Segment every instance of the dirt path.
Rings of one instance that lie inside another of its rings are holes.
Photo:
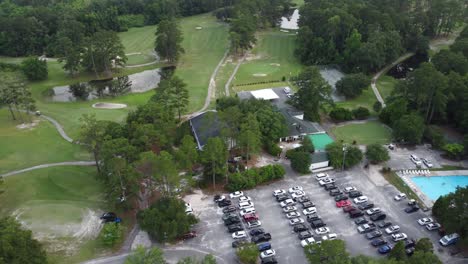
[[[1,174],[0,177],[6,177],[34,170],[39,169],[52,167],[61,166],[95,166],[95,161],[69,161],[65,162],[53,163],[37,165],[35,166],[19,170],[12,171],[4,174]]]
[[[225,85],[225,94],[226,96],[230,96],[230,90],[229,88],[233,79],[235,76],[239,68],[244,61],[247,55],[247,52],[242,58],[238,60],[237,64],[228,80],[226,84]]]
[[[371,87],[377,99],[382,105],[382,107],[385,107],[385,102],[377,88],[376,84],[378,79],[380,78],[380,76],[384,74],[394,66],[399,63],[414,55],[414,53],[407,53],[401,56],[393,62],[382,69],[373,76],[371,83]]]

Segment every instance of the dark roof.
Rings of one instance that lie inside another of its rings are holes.
[[[330,160],[328,158],[328,154],[325,152],[313,152],[315,153],[311,154],[312,158],[312,163],[318,163]]]
[[[201,151],[206,144],[209,138],[213,137],[217,137],[221,136],[221,130],[222,126],[217,112],[215,111],[208,111],[201,114],[190,119],[190,123],[192,131],[197,142],[198,147]]]

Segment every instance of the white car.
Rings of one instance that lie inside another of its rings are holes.
[[[244,202],[251,201],[251,198],[247,196],[240,196],[239,198],[239,202]]]
[[[334,183],[335,181],[335,179],[331,178],[326,178],[319,181],[320,186],[325,186],[323,185]]]
[[[275,197],[281,195],[286,194],[286,191],[282,189],[277,189],[279,190],[274,190],[273,192],[273,196]]]
[[[366,211],[367,216],[368,215],[373,215],[377,213],[381,212],[381,209],[377,207],[369,209]]]
[[[226,199],[227,198],[223,195],[222,195],[220,196],[218,197],[220,198],[215,199],[215,202],[219,202]]]
[[[430,223],[426,225],[426,229],[430,231],[436,230],[440,228],[442,226],[438,223],[432,222],[434,223]]]
[[[304,215],[310,215],[316,213],[317,213],[317,209],[314,207],[310,207],[303,210],[303,212]]]
[[[291,92],[291,88],[289,87],[285,87],[283,90],[285,94],[290,94]]]
[[[189,203],[185,203],[186,208],[185,211],[186,214],[193,214],[193,209]]]
[[[267,249],[269,250],[262,251],[260,254],[260,256],[262,259],[265,258],[271,257],[276,255],[276,254],[275,250],[271,249]]]
[[[296,204],[296,202],[291,199],[286,199],[286,200],[280,203],[281,208],[282,207],[291,206]]]
[[[433,219],[431,218],[425,217],[427,218],[422,218],[417,220],[418,224],[422,226],[424,226],[433,222]]]
[[[359,197],[358,197],[354,199],[354,203],[359,204],[363,203],[368,201],[368,197],[366,196],[361,196]]]
[[[312,237],[300,241],[302,247],[304,248],[305,247],[309,245],[311,245],[315,243],[315,239]]]
[[[246,215],[247,214],[255,213],[256,211],[254,207],[250,207],[248,208],[243,209],[238,213],[242,216]]]
[[[286,213],[290,212],[297,211],[297,207],[295,206],[287,206],[283,208],[283,212]]]
[[[392,234],[392,238],[395,242],[407,239],[407,235],[404,233],[399,233],[397,234]]]
[[[247,226],[249,229],[261,226],[261,221],[257,220],[256,220],[248,222],[247,221]]]
[[[406,197],[406,194],[402,193],[398,193],[400,194],[397,194],[394,198],[395,201],[399,201],[403,199],[406,199],[407,195]]]
[[[237,192],[230,193],[230,197],[231,199],[236,198],[237,198],[244,195],[242,191],[235,191]]]
[[[303,188],[300,186],[296,186],[289,188],[289,193],[294,193],[299,191],[303,191]]]
[[[401,228],[397,225],[393,225],[385,229],[385,232],[388,234],[393,234],[399,231],[400,229]]]
[[[327,240],[333,240],[337,239],[337,234],[335,233],[329,233],[328,235],[322,236],[322,241]]]
[[[432,162],[424,158],[421,159],[424,164],[429,168],[432,168],[433,166]]]
[[[254,207],[254,203],[250,201],[245,201],[247,202],[240,202],[239,205],[239,209],[243,209],[247,208]]]
[[[305,223],[304,222],[304,220],[302,218],[298,217],[299,218],[294,218],[289,220],[289,224],[292,226],[299,224]]]
[[[356,188],[352,186],[347,186],[349,187],[345,187],[344,190],[345,193],[348,193],[352,191],[357,191],[357,188]]]
[[[293,198],[291,199],[296,199],[300,197],[305,196],[305,193],[302,191],[298,191],[294,193],[293,192],[291,196]]]
[[[286,218],[290,219],[292,218],[296,218],[300,216],[300,213],[295,211],[293,212],[286,213]]]
[[[420,166],[422,165],[422,162],[421,161],[416,155],[412,154],[410,155],[410,159],[415,165]]]
[[[318,173],[315,177],[317,181],[324,179],[324,178],[328,178],[328,174],[324,173]]]
[[[246,238],[247,236],[246,231],[239,231],[232,233],[232,238],[235,239],[239,239]]]
[[[327,227],[321,227],[316,229],[315,228],[315,233],[318,235],[322,235],[326,234],[330,232],[330,229]]]

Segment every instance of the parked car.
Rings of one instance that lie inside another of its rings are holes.
[[[240,196],[239,198],[239,202],[244,202],[251,201],[251,198],[248,196]]]
[[[262,228],[255,228],[251,230],[250,229],[249,233],[251,236],[255,236],[265,233],[265,230]]]
[[[297,211],[297,207],[295,206],[287,206],[283,208],[283,212],[286,213],[290,212]]]
[[[264,242],[257,245],[258,249],[260,252],[263,251],[270,249],[271,249],[271,243],[267,242]]]
[[[287,194],[285,190],[281,189],[277,189],[279,190],[274,190],[273,192],[273,196],[276,197],[280,195],[285,195]]]
[[[233,248],[237,248],[242,246],[248,244],[248,242],[245,238],[243,239],[236,240],[232,242],[232,246]]]
[[[409,213],[413,213],[419,210],[419,207],[417,205],[413,205],[413,206],[408,207],[404,209],[405,212],[409,214]]]
[[[349,217],[352,218],[361,217],[365,214],[360,210],[358,209],[354,210],[349,212]]]
[[[320,179],[319,184],[321,186],[325,186],[323,185],[334,183],[335,181],[335,179],[331,178],[325,178],[321,180]]]
[[[384,220],[386,218],[386,214],[382,213],[378,213],[376,214],[375,214],[371,216],[370,215],[370,220],[375,222],[376,221]]]
[[[100,218],[104,223],[115,222],[121,222],[120,218],[118,218],[116,214],[113,212],[105,212],[107,213],[103,213]]]
[[[354,199],[354,203],[359,204],[363,203],[368,201],[368,197],[366,196],[361,196],[359,197],[358,197]]]
[[[367,239],[371,240],[375,238],[380,237],[382,236],[382,232],[378,230],[374,230],[374,231],[367,233],[366,236]]]
[[[254,207],[254,203],[251,201],[247,201],[245,202],[239,202],[239,206],[238,206],[240,210],[247,208]]]
[[[362,225],[368,223],[368,220],[367,219],[363,217],[360,217],[356,219],[355,218],[354,223],[357,225]]]
[[[296,202],[291,199],[286,199],[288,200],[285,200],[282,202],[280,204],[281,207],[291,206],[296,204]]]
[[[405,249],[405,252],[407,256],[412,256],[414,254],[415,248],[416,247],[412,247]]]
[[[406,197],[406,194],[402,193],[398,193],[400,194],[397,194],[394,198],[395,201],[399,201],[405,199],[406,199],[407,195]]]
[[[389,253],[392,249],[392,246],[388,244],[386,244],[384,245],[380,247],[379,246],[378,252],[381,254],[385,254]]]
[[[228,206],[224,208],[223,208],[222,212],[225,213],[235,212],[237,209],[235,206],[231,205],[232,206]]]
[[[368,201],[368,202],[363,203],[358,205],[358,209],[363,210],[367,210],[374,207],[374,204],[373,203]]]
[[[228,227],[228,231],[229,233],[233,233],[235,232],[244,230],[243,226],[240,224],[236,223],[236,224],[229,225]]]
[[[384,228],[388,227],[392,225],[392,223],[387,221],[382,221],[380,222],[376,225],[380,228]]]
[[[375,230],[376,228],[374,224],[370,223],[366,223],[366,224],[361,225],[357,227],[358,232],[361,233],[367,233]]]
[[[214,197],[214,202],[218,203],[219,202],[225,199],[225,196],[224,195],[216,194]]]
[[[338,187],[334,185],[336,184],[326,184],[324,187],[325,190],[328,191],[335,189],[339,188]]]
[[[282,202],[288,199],[290,199],[290,196],[286,194],[284,195],[280,195],[276,196],[277,203],[278,202]]]
[[[415,247],[416,243],[417,242],[413,239],[406,239],[404,242],[404,244],[406,249]]]
[[[415,165],[420,166],[422,165],[422,162],[421,161],[416,155],[412,154],[410,155],[410,159]]]
[[[333,189],[329,191],[330,196],[334,196],[341,195],[344,193],[337,188],[335,189]]]
[[[327,240],[333,240],[337,239],[337,234],[335,233],[330,233],[324,236],[322,236],[322,241]]]
[[[298,236],[299,239],[302,240],[313,237],[313,233],[312,235],[311,231],[307,230],[309,231],[304,231],[299,233]]]
[[[231,195],[229,195],[231,199],[237,198],[244,195],[242,191],[236,191],[232,193],[229,194]]]
[[[312,222],[320,219],[320,217],[316,214],[311,214],[313,215],[309,215],[307,216],[307,220],[309,223],[313,223]]]
[[[193,209],[190,204],[191,203],[185,203],[185,207],[186,207],[185,209],[185,213],[188,214],[193,214]]]
[[[238,217],[237,216],[237,214],[230,212],[232,213],[226,213],[222,216],[222,220],[224,221],[230,218]]]
[[[298,191],[293,193],[292,194],[291,196],[293,200],[295,200],[300,197],[304,196],[306,194],[302,191]]]
[[[290,219],[289,222],[290,225],[293,226],[295,225],[304,223],[304,220],[302,218],[298,217],[296,218]]]
[[[291,89],[288,87],[284,87],[286,88],[283,88],[284,93],[286,94],[290,94],[291,93]]]
[[[350,191],[348,194],[349,197],[352,198],[356,198],[362,196],[362,193],[360,191],[354,190],[356,191]]]
[[[409,205],[407,206],[412,206],[416,205],[416,203],[415,199],[410,199],[407,204]]]
[[[376,238],[371,241],[371,245],[375,247],[381,246],[387,244],[387,241],[383,238]]]
[[[219,207],[223,207],[230,206],[232,204],[231,200],[225,199],[224,199],[220,201],[219,200],[218,205]]]
[[[225,225],[228,226],[234,224],[240,223],[240,218],[238,217],[232,217],[234,218],[230,218],[224,221]]]
[[[305,247],[309,245],[311,245],[315,243],[315,239],[312,237],[300,241],[302,247],[304,248]]]
[[[334,197],[334,199],[336,202],[346,200],[349,198],[345,195],[343,194],[339,195],[338,195]]]
[[[291,194],[296,192],[299,191],[303,191],[303,190],[302,186],[296,186],[289,188],[289,193],[291,193]]]
[[[432,162],[431,161],[424,158],[421,158],[421,160],[428,168],[432,168],[433,166]]]
[[[251,207],[250,208],[246,208],[241,210],[239,213],[242,217],[243,216],[247,214],[251,214],[256,212],[255,208]]]
[[[433,219],[428,217],[424,217],[426,218],[421,218],[417,220],[418,224],[422,226],[424,226],[428,224],[433,222]]]
[[[323,220],[319,218],[320,219],[317,219],[311,222],[310,223],[313,229],[314,228],[320,228],[326,226],[326,225],[323,221]]]
[[[381,209],[377,207],[376,208],[368,209],[366,212],[366,214],[370,216],[371,215],[373,215],[377,213],[381,212]]]
[[[347,207],[343,207],[343,212],[348,213],[351,211],[356,210],[357,208],[353,206],[345,206]]]
[[[317,235],[321,235],[326,234],[330,232],[330,229],[327,227],[321,227],[316,229],[315,228],[315,232]]]
[[[309,201],[302,203],[303,208],[306,209],[312,207],[313,207],[316,205],[312,202]]]
[[[275,257],[273,255],[272,257],[268,257],[261,260],[261,264],[276,264],[278,263]],[[288,98],[291,97],[291,94],[287,94]]]
[[[342,201],[336,202],[336,206],[340,208],[343,207],[350,206],[351,204],[352,203],[348,200],[344,200]]]
[[[287,213],[286,214],[286,218],[290,219],[292,218],[296,218],[300,216],[300,213],[295,211]]]
[[[325,178],[328,178],[328,174],[324,173],[319,173],[315,176],[316,180],[317,180],[319,181]]]
[[[269,233],[265,233],[257,236],[255,236],[251,238],[251,242],[255,243],[266,242],[270,240],[271,240],[271,234]]]
[[[348,193],[352,191],[357,191],[357,189],[356,188],[352,186],[347,186],[349,187],[345,187],[344,190],[345,193]]]
[[[314,207],[310,207],[303,210],[303,212],[304,215],[309,215],[313,214],[317,212],[317,209]]]
[[[407,239],[407,235],[404,233],[398,233],[396,234],[392,234],[392,239],[396,242]]]
[[[252,214],[247,214],[243,215],[243,219],[247,222],[259,220],[259,218],[257,214],[255,213],[250,213]]]
[[[293,229],[294,232],[299,233],[297,232],[302,232],[308,230],[308,227],[304,224],[297,224],[299,225],[295,225]]]
[[[247,236],[246,232],[244,231],[236,231],[238,232],[234,232],[232,235],[232,238],[235,239],[239,239],[246,238]]]
[[[269,257],[275,256],[276,254],[275,250],[271,249],[269,249],[267,250],[263,251],[260,253],[260,257],[263,259]]]
[[[393,234],[399,232],[400,228],[398,225],[393,225],[385,229],[385,232],[388,234]]]
[[[395,145],[391,143],[392,144],[388,144],[388,148],[391,150],[394,150],[395,149]]]
[[[307,196],[302,196],[298,198],[297,197],[296,201],[302,204],[308,202],[310,202],[310,198]]]
[[[430,223],[426,225],[426,229],[430,231],[436,230],[440,228],[442,226],[438,223],[432,222],[434,223]]]
[[[439,243],[443,246],[448,246],[456,243],[459,239],[460,238],[459,234],[455,233],[449,235],[447,235],[443,237],[439,240]]]
[[[261,226],[261,221],[257,220],[253,221],[251,221],[247,222],[247,228],[253,228]]]

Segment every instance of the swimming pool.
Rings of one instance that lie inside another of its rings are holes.
[[[441,196],[455,191],[457,186],[463,187],[468,186],[468,176],[462,176],[455,175],[453,176],[443,176],[421,177],[412,177],[411,179],[419,188],[422,192],[432,200],[435,201]]]

